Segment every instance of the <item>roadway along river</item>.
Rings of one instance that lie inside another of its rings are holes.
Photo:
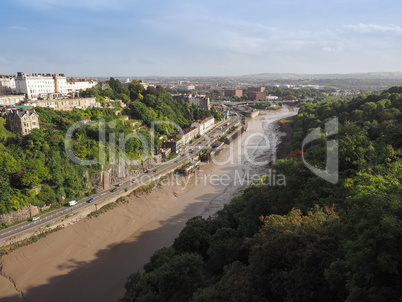
[[[285,107],[277,111],[262,111],[257,119],[249,120],[249,129],[230,146],[226,147],[211,164],[202,166],[200,171],[190,177],[173,177],[163,186],[146,195],[130,197],[130,203],[122,205],[95,218],[82,220],[60,231],[53,233],[33,244],[23,247],[0,259],[0,301],[88,301],[115,301],[124,294],[124,284],[130,274],[141,269],[156,249],[171,245],[188,219],[198,215],[205,217],[211,215],[228,203],[232,197],[241,193],[252,178],[269,173],[269,162],[276,159],[275,150],[281,136],[275,122],[282,118],[294,115],[298,113],[291,107]]]

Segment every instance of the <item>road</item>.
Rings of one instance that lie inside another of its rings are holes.
[[[49,213],[39,216],[40,219],[33,221],[26,221],[0,231],[0,241],[5,240],[38,228],[46,226],[55,220],[77,212],[89,205],[88,201],[92,198],[96,199],[91,203],[96,211],[98,203],[118,193],[126,188],[133,189],[150,182],[158,175],[163,174],[163,173],[181,165],[185,160],[191,160],[205,147],[209,146],[212,141],[221,134],[222,131],[219,126],[215,126],[214,128],[195,141],[190,146],[186,147],[180,155],[176,159],[165,162],[157,166],[153,167],[153,169],[135,178],[125,182],[120,186],[116,185],[117,190],[113,193],[111,188],[103,191],[76,202],[78,203],[71,207],[67,206],[53,211]],[[237,122],[239,117],[236,113],[236,115],[225,121],[229,122],[229,127]],[[194,149],[192,153],[190,153],[190,149]]]

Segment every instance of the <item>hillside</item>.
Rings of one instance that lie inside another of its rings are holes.
[[[41,207],[46,206],[59,207],[69,200],[82,198],[96,192],[96,186],[89,181],[94,173],[102,171],[103,166],[112,162],[123,152],[129,160],[139,163],[146,157],[153,156],[153,150],[150,150],[151,142],[150,126],[152,121],[161,121],[172,122],[183,128],[190,126],[194,121],[213,115],[218,119],[222,117],[220,113],[201,109],[197,106],[175,100],[161,87],[150,87],[146,90],[135,79],[127,88],[122,86],[120,81],[112,78],[104,84],[81,92],[81,96],[94,95],[104,108],[76,109],[69,111],[55,111],[54,109],[37,107],[36,111],[39,115],[40,129],[34,129],[31,134],[23,137],[8,130],[4,117],[0,119],[0,215],[10,213],[30,204]],[[78,122],[85,122],[73,133],[71,146],[75,156],[82,160],[97,160],[97,164],[88,166],[80,165],[71,161],[66,152],[66,136],[68,129]],[[167,139],[177,137],[178,129],[167,123],[159,125],[155,128],[155,147],[157,148],[162,144],[160,138]],[[99,123],[102,119],[105,123],[105,158],[99,159],[99,149],[103,146],[100,141],[100,128]],[[121,139],[125,141],[125,150],[119,150]],[[112,101],[121,99],[127,108],[121,108],[121,103]],[[133,133],[137,135],[126,140],[126,136]],[[115,141],[109,141],[110,137],[114,137]],[[2,227],[8,227],[6,222]]]

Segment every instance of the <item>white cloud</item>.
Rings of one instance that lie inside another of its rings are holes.
[[[398,34],[402,34],[402,27],[398,25],[392,24],[368,24],[358,23],[360,24],[352,25],[345,25],[346,28],[350,28],[354,31],[362,33],[387,33]]]
[[[10,30],[21,31],[25,31],[30,30],[26,27],[22,26],[9,26],[6,28]]]
[[[151,28],[156,33],[166,36],[172,36],[175,40],[184,41],[195,48],[206,49],[212,53],[215,51],[222,52],[226,54],[239,54],[255,56],[281,52],[292,53],[305,50],[319,50],[323,49],[341,52],[343,43],[338,38],[337,33],[326,31],[312,31],[295,29],[290,31],[278,27],[270,26],[248,21],[230,18],[222,15],[218,16],[213,12],[209,11],[205,12],[196,15],[182,14],[176,14],[153,19],[146,21],[146,27]]]

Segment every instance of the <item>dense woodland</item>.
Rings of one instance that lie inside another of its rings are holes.
[[[282,87],[272,86],[267,86],[265,91],[268,95],[272,95],[277,96],[281,99],[304,99],[308,97],[310,98],[314,98],[316,100],[320,100],[324,99],[324,96],[322,92],[331,92],[336,91],[335,89],[327,88],[323,90],[319,90],[314,88],[298,88],[298,89]]]
[[[197,217],[190,219],[172,246],[157,250],[141,272],[133,273],[126,284],[126,295],[121,301],[402,301],[402,295],[402,132],[402,87],[394,87],[378,95],[362,95],[351,100],[302,105],[293,125],[292,147],[287,158],[278,161],[274,167],[278,173],[284,173],[288,185],[279,187],[259,185],[251,186],[240,196],[236,197],[213,217],[208,219]],[[301,159],[300,147],[305,136],[318,126],[324,129],[324,124],[335,117],[339,117],[339,134],[328,137],[322,132],[322,139],[309,143],[305,156],[310,163],[325,168],[326,140],[339,139],[339,182],[334,185],[316,176],[306,168]]]
[[[85,166],[74,164],[68,157],[65,150],[65,136],[69,127],[75,123],[82,121],[87,123],[74,131],[72,149],[78,158],[87,160],[98,159],[99,155],[99,123],[95,123],[101,119],[105,120],[106,152],[106,160],[105,164],[109,164],[109,138],[112,133],[115,137],[115,159],[119,156],[120,133],[126,135],[134,133],[139,136],[128,139],[125,144],[125,153],[128,159],[140,161],[144,155],[143,151],[146,139],[147,147],[151,145],[150,127],[152,121],[166,121],[173,122],[184,128],[190,126],[193,121],[212,115],[218,119],[222,118],[221,114],[215,111],[202,110],[197,106],[190,106],[186,103],[176,101],[161,87],[149,87],[146,91],[138,81],[133,81],[128,88],[123,87],[120,81],[111,78],[102,90],[102,83],[97,88],[81,92],[81,96],[94,95],[106,108],[76,109],[69,111],[57,111],[47,108],[36,108],[40,122],[40,129],[34,129],[30,135],[23,137],[10,131],[7,127],[5,119],[0,117],[0,214],[9,213],[29,204],[40,206],[49,205],[56,207],[61,205],[68,200],[77,199],[95,192],[89,182],[90,174],[101,171],[102,165]],[[155,146],[159,147],[161,143],[160,137],[168,138],[177,136],[178,128],[168,124],[162,124],[155,127]],[[120,103],[110,101],[120,99],[128,105],[124,111],[120,107]],[[147,149],[145,155],[153,155],[152,150]],[[119,110],[123,115],[115,115]],[[124,114],[131,119],[126,120]]]

